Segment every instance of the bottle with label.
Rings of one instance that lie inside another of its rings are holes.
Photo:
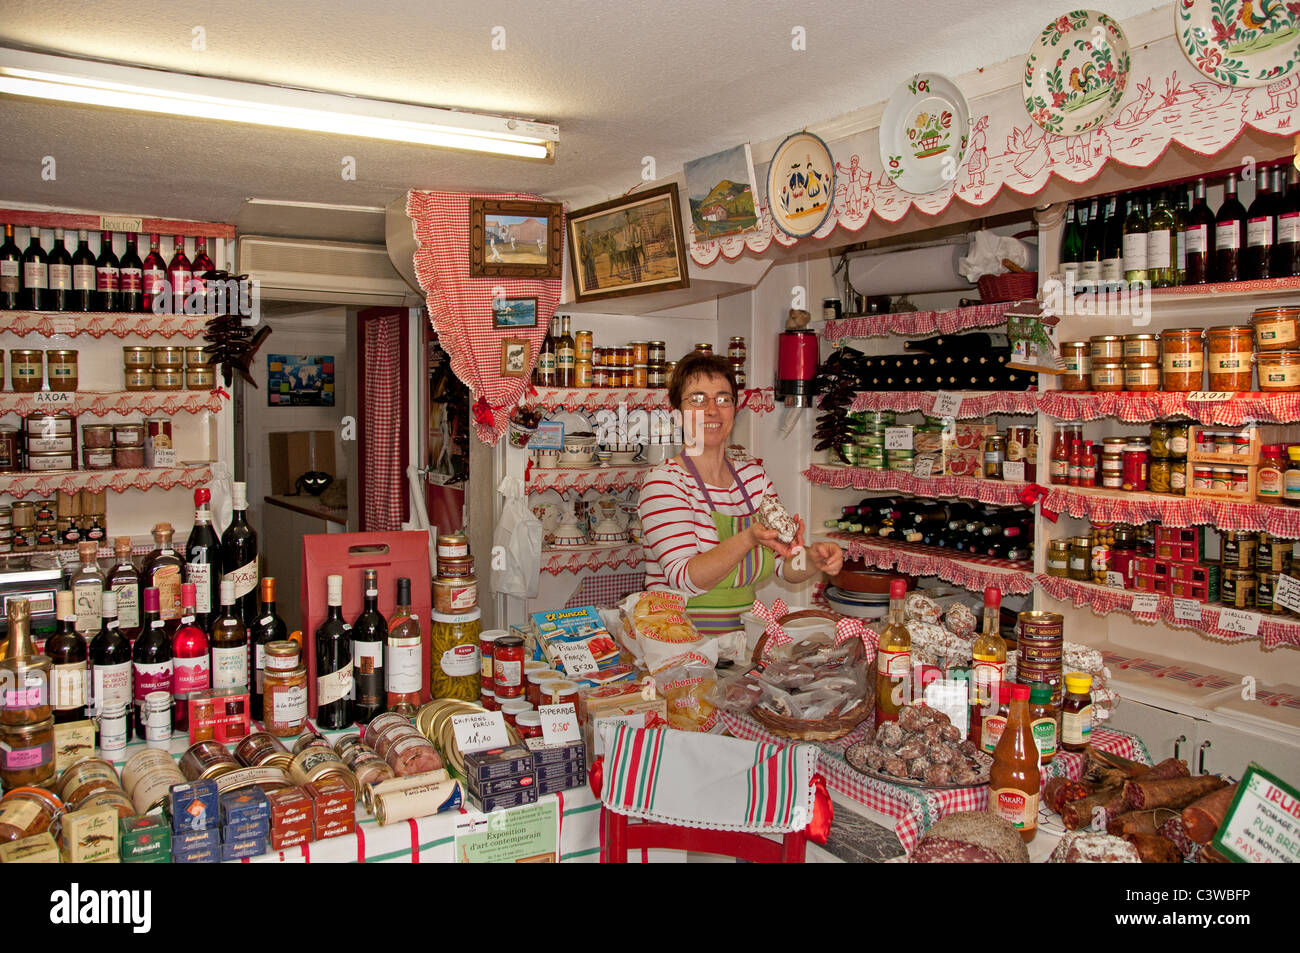
[[[1300,446],[1289,446],[1287,450],[1289,461],[1289,465],[1283,476],[1283,497],[1282,502],[1287,505],[1300,506]]]
[[[1080,673],[1068,673],[1064,675],[1065,691],[1062,702],[1061,733],[1060,748],[1066,751],[1079,752],[1088,749],[1092,727],[1092,720],[1091,675]]]
[[[1028,685],[1011,685],[1010,701],[1005,729],[993,753],[993,763],[990,770],[989,803],[990,811],[1015,826],[1025,842],[1032,841],[1036,833],[1040,784],[1039,751],[1033,734],[1029,709],[1030,689]]]
[[[99,721],[105,710],[126,707],[129,711],[133,703],[132,682],[132,651],[130,642],[120,630],[118,616],[118,594],[111,590],[103,594],[103,628],[91,639],[88,650],[90,671],[90,704],[96,724],[97,744],[99,731]],[[126,722],[126,738],[130,740],[134,719],[127,717]]]
[[[1084,286],[1095,289],[1099,286],[1102,276],[1102,266],[1104,258],[1105,230],[1105,223],[1101,212],[1099,200],[1095,198],[1090,203],[1084,241],[1083,256],[1080,266],[1079,281]]]
[[[1060,268],[1063,280],[1067,282],[1067,287],[1078,284],[1080,277],[1084,252],[1084,231],[1076,216],[1075,203],[1068,203],[1060,255]]]
[[[137,250],[137,235],[132,232],[125,235],[125,248],[119,263],[119,280],[118,311],[126,313],[144,311],[143,298],[143,265]]]
[[[223,579],[234,583],[236,604],[246,628],[256,623],[258,608],[258,540],[256,532],[247,524],[246,513],[248,507],[246,483],[236,481],[232,486],[232,521],[222,535],[221,560]]]
[[[562,332],[556,347],[556,385],[562,387],[575,387],[576,361],[576,347],[575,342],[570,332],[570,318],[566,314],[562,319]]]
[[[1123,279],[1129,282],[1146,281],[1150,278],[1147,269],[1148,253],[1148,226],[1143,197],[1139,195],[1129,197],[1128,210],[1123,227]]]
[[[211,687],[211,673],[208,636],[198,623],[196,612],[196,587],[190,583],[182,584],[182,614],[179,625],[172,637],[173,677],[173,730],[188,731],[188,702],[190,694],[206,691]]]
[[[69,587],[75,603],[76,631],[89,638],[101,629],[102,597],[106,584],[105,578],[99,567],[96,556],[98,546],[92,540],[78,543],[80,564],[70,579]]]
[[[1215,216],[1215,235],[1213,280],[1217,282],[1237,281],[1239,277],[1239,260],[1244,241],[1245,210],[1237,196],[1237,175],[1230,172],[1225,183],[1225,198]]]
[[[185,313],[185,300],[192,290],[192,280],[193,268],[185,252],[185,237],[177,234],[174,238],[174,251],[173,256],[167,267],[167,280],[170,292],[170,311],[177,313]]]
[[[13,224],[4,224],[4,242],[0,246],[0,310],[15,310],[21,306],[22,284],[22,254],[14,240]]]
[[[342,604],[343,576],[330,574],[327,578],[327,617],[315,633],[317,689],[316,694],[317,708],[316,723],[319,728],[342,729],[352,724],[351,709],[351,698],[354,692],[350,627],[343,621]]]
[[[153,532],[156,548],[145,557],[140,575],[141,589],[153,588],[158,591],[160,602],[160,617],[167,625],[169,635],[174,631],[181,615],[181,591],[183,567],[182,560],[173,547],[174,530],[170,523],[160,523],[155,525]]]
[[[136,736],[143,739],[145,735],[145,699],[148,694],[160,691],[172,695],[173,669],[171,651],[171,638],[160,615],[160,596],[158,588],[148,587],[143,591],[143,628],[132,649],[133,687],[133,717]]]
[[[389,711],[413,717],[419,705],[422,683],[422,637],[418,618],[413,614],[411,603],[411,587],[409,578],[398,578],[397,583],[397,594],[395,610],[389,626],[384,669],[387,681],[387,706]]]
[[[1123,280],[1123,236],[1124,222],[1127,210],[1126,199],[1121,199],[1118,195],[1110,198],[1106,220],[1104,255],[1102,262],[1102,281],[1105,288],[1116,288]]]
[[[288,639],[287,626],[276,610],[276,579],[268,576],[261,579],[261,612],[249,632],[250,650],[252,654],[253,678],[251,685],[250,707],[253,719],[259,720],[263,719],[264,679],[266,660],[266,646],[272,642],[282,641]]]
[[[163,313],[167,303],[163,294],[166,277],[166,264],[160,252],[160,236],[156,234],[149,234],[150,250],[144,261],[142,269],[143,289],[142,310],[146,312]]]
[[[96,261],[88,246],[88,230],[78,230],[78,246],[72,257],[72,291],[69,310],[87,312],[93,309],[93,301],[96,284]]]
[[[115,537],[115,563],[108,576],[106,584],[106,592],[110,590],[114,593],[118,625],[123,636],[132,642],[140,633],[140,577],[131,557],[131,537]]]
[[[558,337],[556,333],[556,326],[558,318],[553,317],[548,327],[547,333],[539,348],[538,359],[534,373],[535,382],[540,386],[549,387],[555,386],[556,380],[556,341]]]
[[[40,240],[40,228],[31,226],[29,243],[23,255],[22,288],[21,306],[23,310],[37,311],[49,309],[48,274],[48,259]]]
[[[55,228],[54,233],[54,243],[48,255],[48,300],[46,306],[47,310],[62,311],[73,311],[72,258],[65,246],[65,233],[63,228]]]
[[[1285,174],[1285,192],[1281,186],[1282,168],[1276,169],[1275,190],[1277,197],[1276,239],[1271,270],[1274,277],[1300,276],[1300,169],[1293,163],[1288,165]],[[0,248],[0,265],[4,264],[4,251]],[[5,307],[4,301],[5,295],[0,294],[0,308]]]
[[[984,617],[983,630],[972,643],[973,675],[977,705],[985,706],[991,703],[997,688],[1004,680],[1007,658],[1007,646],[1000,633],[1001,592],[993,586],[984,589]]]
[[[877,724],[897,719],[903,700],[901,696],[910,673],[911,659],[911,637],[904,620],[903,604],[906,596],[906,582],[901,579],[893,579],[890,584],[890,607],[888,621],[879,636],[877,663]]]
[[[1068,437],[1067,423],[1055,423],[1055,431],[1049,461],[1049,472],[1050,482],[1055,485],[1068,485],[1070,466],[1070,451]]]
[[[386,710],[386,684],[383,665],[385,644],[388,636],[387,622],[378,609],[378,570],[368,569],[364,571],[363,592],[363,609],[354,622],[351,633],[354,689],[353,720],[363,725]]]
[[[222,579],[222,547],[213,527],[210,508],[211,492],[204,486],[193,491],[196,510],[195,523],[187,540],[185,554],[184,581],[196,586],[196,622],[203,629],[208,630],[219,606],[220,586]]]
[[[86,641],[76,630],[77,616],[72,592],[65,590],[56,593],[56,632],[45,642],[45,653],[52,662],[52,681],[50,693],[55,723],[83,720],[86,714],[88,675],[87,661],[88,655]]]
[[[1283,454],[1283,445],[1264,445],[1261,449],[1261,460],[1257,474],[1257,498],[1260,502],[1279,503],[1283,502],[1284,484],[1284,475],[1287,469],[1287,462]]]
[[[113,249],[111,231],[101,231],[100,253],[95,262],[95,291],[92,297],[92,311],[109,313],[119,311],[120,271],[119,260]]]
[[[1256,194],[1245,216],[1245,243],[1240,256],[1240,276],[1242,280],[1262,279],[1271,277],[1272,254],[1276,241],[1276,219],[1275,198],[1272,187],[1272,170],[1264,169],[1258,171],[1256,179]]]
[[[1052,703],[1052,690],[1050,685],[1040,682],[1030,684],[1029,713],[1031,729],[1038,749],[1040,766],[1051,763],[1057,753],[1059,727],[1057,710]]]
[[[1174,217],[1175,227],[1175,249],[1174,276],[1176,285],[1184,284],[1186,263],[1185,231],[1189,209],[1189,195],[1186,189],[1182,187],[1176,187],[1171,190],[1172,200],[1171,206]]]
[[[1214,258],[1215,219],[1206,202],[1206,185],[1204,179],[1197,179],[1194,189],[1194,202],[1191,210],[1187,213],[1183,231],[1185,252],[1184,284],[1204,284],[1211,280],[1211,265]]]
[[[978,721],[980,733],[979,747],[987,753],[992,754],[1004,732],[1007,722],[1012,683],[1003,681],[997,685],[997,706],[995,710],[991,703],[980,708],[982,715]],[[973,717],[971,723],[976,723]]]
[[[1162,189],[1155,193],[1151,214],[1147,226],[1147,265],[1148,277],[1153,287],[1160,288],[1175,287],[1177,283],[1176,245],[1175,234],[1177,225],[1173,211],[1167,200],[1167,193]]]
[[[207,251],[207,239],[203,236],[197,236],[195,242],[195,255],[192,263],[191,294],[205,295],[207,290],[207,282],[204,276],[208,273],[215,270],[215,266]],[[203,306],[206,312],[206,301]]]
[[[220,592],[221,609],[211,628],[209,640],[211,655],[212,688],[217,689],[247,688],[249,670],[247,633],[241,616],[235,604],[234,587],[230,581],[223,579]]]

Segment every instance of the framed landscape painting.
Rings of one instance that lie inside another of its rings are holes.
[[[674,183],[585,208],[571,213],[567,220],[569,253],[576,301],[580,302],[685,288],[689,285],[678,190]]]
[[[557,203],[479,199],[470,199],[470,275],[477,277],[560,278],[562,270],[562,206]]]

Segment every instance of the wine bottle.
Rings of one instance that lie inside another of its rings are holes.
[[[249,627],[256,621],[258,606],[258,536],[247,522],[246,513],[248,506],[246,484],[242,482],[234,482],[232,496],[233,516],[221,539],[221,554],[222,578],[234,583],[236,603],[245,626]]]
[[[97,561],[97,544],[92,541],[85,541],[78,544],[80,564],[71,577],[69,587],[74,603],[75,629],[88,638],[100,630],[102,623],[102,596],[107,583]]]
[[[174,238],[174,254],[167,268],[167,281],[170,288],[170,311],[177,313],[184,313],[186,299],[192,290],[192,280],[193,268],[185,252],[185,237],[177,234]]]
[[[1000,619],[1001,593],[996,587],[987,587],[984,591],[984,615],[982,632],[972,643],[973,671],[975,687],[975,701],[981,708],[991,703],[997,686],[1004,680],[1007,658],[1007,644],[1000,634]]]
[[[62,590],[56,593],[56,632],[46,641],[44,652],[52,661],[51,703],[55,722],[60,723],[83,720],[87,702],[87,647],[84,639],[76,630],[77,617],[72,591]]]
[[[378,609],[378,570],[368,569],[364,572],[363,597],[363,608],[353,625],[351,634],[354,688],[353,720],[363,725],[386,710],[386,684],[383,665],[384,649],[388,634],[387,622]]]
[[[387,681],[387,706],[390,711],[410,717],[414,715],[420,703],[421,688],[423,684],[422,667],[422,640],[419,622],[411,607],[411,586],[409,578],[398,578],[394,613],[388,631],[385,670]]]
[[[120,283],[119,260],[113,250],[111,231],[101,231],[100,253],[95,262],[95,291],[92,297],[92,311],[112,313],[119,310],[119,293]]]
[[[4,224],[4,241],[0,248],[0,310],[16,310],[22,305],[22,254],[14,240],[13,224]]]
[[[207,251],[207,240],[203,235],[195,238],[195,254],[192,264],[192,271],[191,284],[192,294],[196,294],[202,297],[206,294],[207,286],[206,274],[215,270],[215,266]],[[203,309],[206,311],[206,304]]]
[[[1148,226],[1143,197],[1139,195],[1131,196],[1128,203],[1128,213],[1123,224],[1123,279],[1128,282],[1147,281],[1149,277],[1147,268],[1148,248]]]
[[[223,579],[220,590],[221,611],[213,622],[209,635],[211,659],[212,684],[214,689],[233,689],[246,688],[249,670],[247,631],[236,603],[234,583]]]
[[[117,623],[122,635],[132,642],[141,632],[140,611],[140,576],[131,558],[131,537],[116,537],[115,542],[115,564],[107,577],[106,592],[110,590],[114,593]]]
[[[186,582],[182,587],[182,613],[179,626],[172,636],[173,678],[173,727],[175,731],[188,731],[189,698],[191,694],[206,691],[211,687],[211,672],[208,635],[198,623],[196,615],[196,585]]]
[[[1286,185],[1285,193],[1279,185],[1274,188],[1278,196],[1277,238],[1274,250],[1274,260],[1270,270],[1275,277],[1300,276],[1300,170],[1293,163],[1286,168]],[[4,265],[4,249],[0,249],[0,265]],[[1278,182],[1283,177],[1280,166],[1276,173]]]
[[[1205,284],[1211,280],[1211,264],[1214,258],[1215,219],[1206,202],[1206,185],[1204,179],[1197,179],[1194,189],[1194,204],[1188,213],[1183,233],[1186,258],[1184,284]]]
[[[562,319],[562,332],[556,347],[556,385],[560,387],[575,387],[575,372],[576,348],[574,340],[570,332],[570,318],[566,314]]]
[[[143,630],[132,648],[134,715],[135,732],[138,738],[145,738],[144,705],[147,695],[152,692],[161,691],[172,695],[173,667],[171,653],[171,637],[159,612],[159,590],[149,586],[143,593]]]
[[[40,241],[40,229],[33,225],[30,229],[30,240],[23,256],[22,293],[21,301],[23,310],[39,311],[49,309],[48,274],[48,259]]]
[[[1102,279],[1102,269],[1105,256],[1105,223],[1101,214],[1099,199],[1093,198],[1089,206],[1088,221],[1085,237],[1083,257],[1080,268],[1080,282],[1088,288],[1097,289]]]
[[[1105,228],[1104,258],[1102,262],[1102,280],[1104,288],[1116,288],[1123,280],[1123,235],[1124,223],[1128,204],[1116,195],[1110,197]]]
[[[548,326],[547,332],[539,348],[538,360],[534,370],[534,382],[540,386],[549,387],[555,386],[556,378],[556,326],[558,318],[553,317]]]
[[[194,525],[186,543],[184,581],[196,585],[196,603],[195,607],[196,623],[205,630],[209,629],[219,606],[220,586],[222,579],[222,545],[213,528],[209,505],[212,494],[208,488],[200,487],[193,492],[196,512]]]
[[[1275,243],[1275,218],[1274,197],[1272,189],[1272,172],[1268,169],[1261,169],[1256,176],[1256,194],[1246,214],[1245,225],[1245,245],[1241,252],[1240,265],[1240,276],[1242,280],[1266,279],[1271,276],[1272,253]]]
[[[1060,268],[1067,287],[1079,283],[1084,253],[1084,233],[1077,219],[1075,203],[1069,203],[1067,207],[1066,220],[1062,240],[1060,256]]]
[[[143,281],[143,265],[137,251],[137,235],[131,231],[125,235],[125,248],[119,263],[119,281],[118,310],[125,313],[144,312]]]
[[[168,637],[174,631],[181,615],[181,587],[183,580],[183,562],[173,547],[174,530],[170,523],[158,523],[152,530],[156,548],[145,557],[140,575],[141,589],[154,588],[159,592],[159,613],[166,626]]]
[[[1174,287],[1177,283],[1177,269],[1175,257],[1175,242],[1176,222],[1164,190],[1158,190],[1154,195],[1151,215],[1147,225],[1147,255],[1146,268],[1153,287],[1160,288]]]
[[[146,312],[163,313],[168,302],[163,299],[164,283],[166,279],[166,264],[160,252],[160,236],[156,234],[149,234],[150,250],[143,263],[142,273],[143,281],[143,294],[141,310]]]
[[[1188,207],[1188,193],[1185,187],[1176,187],[1171,190],[1172,201],[1171,208],[1174,218],[1174,241],[1175,245],[1174,268],[1174,279],[1176,285],[1182,285],[1185,281],[1186,258],[1185,237],[1185,228],[1187,220]]]
[[[54,233],[54,242],[47,259],[48,277],[48,299],[45,309],[53,311],[73,311],[72,258],[65,246],[65,233],[63,228],[55,228]]]
[[[327,617],[315,632],[317,688],[317,727],[329,729],[342,729],[351,725],[351,698],[354,692],[350,627],[343,621],[342,606],[342,592],[343,576],[330,574],[327,579]]]
[[[261,611],[249,633],[250,650],[253,670],[250,686],[252,692],[250,702],[253,718],[262,721],[264,709],[263,705],[266,647],[269,643],[288,639],[287,626],[276,610],[276,579],[268,576],[260,580]]]
[[[84,312],[93,311],[93,301],[96,284],[96,261],[88,246],[88,232],[83,229],[78,232],[79,245],[72,257],[72,290],[70,310]]]
[[[901,579],[893,579],[890,584],[890,605],[887,625],[880,631],[877,661],[877,725],[887,721],[896,721],[901,707],[901,691],[911,672],[910,633],[905,624],[903,606],[906,595],[906,582]]]
[[[1244,240],[1244,228],[1245,210],[1237,196],[1237,175],[1230,172],[1225,183],[1225,198],[1215,216],[1215,234],[1213,280],[1217,282],[1235,281],[1239,279],[1239,259]]]
[[[130,711],[133,701],[132,650],[130,640],[120,631],[118,615],[118,594],[110,590],[103,594],[103,626],[90,642],[88,650],[90,670],[90,696],[98,734],[98,720],[105,711],[124,706]],[[127,739],[131,737],[134,718],[129,716],[126,720]]]

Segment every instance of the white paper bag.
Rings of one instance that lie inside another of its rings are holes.
[[[497,593],[532,599],[538,595],[542,541],[542,525],[527,505],[524,481],[516,477],[505,477],[497,489],[506,499],[504,507],[493,538],[492,567],[492,590]]]

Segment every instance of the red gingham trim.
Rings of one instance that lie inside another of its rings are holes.
[[[143,413],[147,416],[160,414],[197,413],[202,411],[219,412],[222,405],[222,398],[216,391],[191,391],[155,392],[95,392],[81,391],[68,393],[69,403],[59,403],[58,408],[74,414],[90,414],[95,415]],[[38,393],[0,392],[0,414],[28,414],[48,406],[37,403]]]
[[[419,833],[418,826],[414,818],[409,818],[408,823],[410,830],[410,841],[411,847],[410,851],[411,863],[420,863],[420,854]]]
[[[403,315],[391,313],[364,322],[365,346],[365,377],[362,383],[366,393],[364,426],[368,435],[367,458],[364,462],[367,478],[367,492],[363,501],[365,527],[374,533],[400,530],[407,493],[406,476],[400,465],[400,422],[407,409],[402,406],[400,376],[404,371],[400,346]]]
[[[993,505],[1011,506],[1021,504],[1020,494],[1029,483],[950,476],[918,478],[904,471],[874,470],[854,467],[813,464],[802,475],[812,483],[838,489],[851,488],[867,491],[894,490],[925,498],[961,497]],[[1296,518],[1300,525],[1300,514]]]
[[[1137,524],[1155,521],[1171,527],[1190,527],[1198,525],[1212,525],[1223,531],[1263,531],[1286,538],[1300,538],[1300,509],[1279,505],[1252,503],[1238,503],[1146,493],[1110,494],[1106,492],[1056,486],[1051,488],[1042,503],[1042,509],[1065,513],[1076,518],[1089,518],[1096,522],[1121,522]]]
[[[634,410],[670,409],[666,389],[582,388],[535,388],[536,396],[529,397],[529,403],[547,410],[581,411],[591,413],[604,409],[616,411],[621,406]],[[775,411],[774,387],[740,389],[737,410],[746,409],[758,415]]]
[[[355,825],[355,831],[357,843],[357,863],[366,863],[366,853],[364,827],[359,823]]]
[[[901,572],[911,576],[932,575],[975,592],[982,592],[986,587],[993,586],[1005,593],[1026,594],[1033,592],[1032,561],[1019,562],[976,556],[955,557],[953,550],[900,541],[891,542],[858,534],[835,531],[826,535],[844,542],[848,558],[861,560],[877,568],[888,569],[896,568]]]
[[[871,315],[827,321],[822,333],[824,340],[836,342],[851,338],[865,338],[885,335],[952,334],[965,329],[998,325],[1004,322],[1006,312],[1015,306],[1017,302],[999,302],[941,311],[925,311],[879,315]]]
[[[994,414],[1035,414],[1038,409],[1038,394],[1033,391],[1007,391],[982,394],[976,393],[962,393],[962,400],[957,417],[961,419],[982,417]],[[857,392],[850,407],[853,412],[880,411],[910,412],[917,411],[931,415],[938,393],[928,392]],[[820,396],[817,402],[820,407]]]
[[[1037,405],[1045,414],[1063,420],[1092,420],[1111,415],[1125,422],[1136,423],[1177,416],[1185,416],[1206,425],[1241,426],[1250,422],[1268,422],[1285,423],[1300,420],[1300,393],[1238,393],[1226,401],[1191,401],[1187,393],[1159,392],[1072,392],[1057,390],[1038,394]]]

